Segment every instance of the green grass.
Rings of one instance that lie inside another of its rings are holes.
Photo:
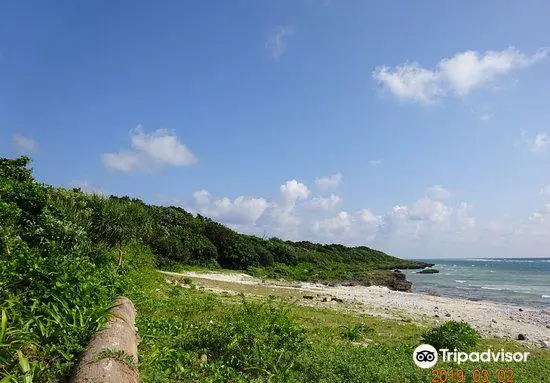
[[[405,320],[389,320],[367,315],[324,308],[308,307],[295,304],[287,296],[269,297],[269,289],[245,291],[246,295],[222,295],[166,283],[166,275],[152,272],[142,272],[131,296],[138,310],[137,324],[142,340],[140,347],[140,374],[144,382],[372,382],[388,383],[399,382],[419,383],[430,382],[434,376],[431,371],[418,368],[412,361],[412,352],[422,341],[426,328]],[[471,375],[475,369],[487,369],[495,376],[497,369],[514,368],[516,382],[532,383],[541,381],[541,377],[550,378],[550,352],[537,349],[527,349],[518,343],[492,339],[482,339],[476,349],[482,351],[489,347],[511,351],[530,351],[532,355],[525,364],[513,363],[489,363],[437,364],[438,368],[461,368],[466,374],[465,382],[473,382]]]

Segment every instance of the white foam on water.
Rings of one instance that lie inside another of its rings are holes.
[[[456,283],[466,283],[466,281],[464,280],[455,280]]]
[[[503,288],[493,287],[487,286],[483,286],[480,288],[487,290],[494,290],[501,291],[506,289]]]

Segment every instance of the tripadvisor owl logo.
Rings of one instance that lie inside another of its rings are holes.
[[[430,368],[434,366],[437,362],[438,358],[438,353],[436,349],[432,346],[428,344],[422,344],[415,349],[413,353],[413,360],[416,365],[421,368]]]
[[[422,344],[413,351],[413,360],[416,365],[421,368],[432,368],[438,361],[438,350],[441,357],[441,362],[453,362],[459,364],[466,362],[526,362],[530,353],[528,352],[507,352],[503,349],[494,351],[490,348],[483,352],[473,351],[475,352],[463,352],[456,349],[452,351],[448,349],[441,349],[437,350],[432,346],[428,344]]]

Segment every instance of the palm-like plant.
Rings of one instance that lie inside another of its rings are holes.
[[[136,203],[109,198],[104,200],[99,219],[98,226],[96,229],[103,242],[110,246],[117,248],[118,259],[117,263],[119,267],[122,266],[123,256],[122,248],[127,243],[143,239],[148,236],[151,229],[151,222],[144,207]]]

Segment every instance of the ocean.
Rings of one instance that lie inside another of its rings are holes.
[[[433,293],[448,297],[456,297],[475,300],[484,300],[527,307],[542,308],[550,309],[550,258],[524,258],[520,259],[502,258],[472,258],[468,259],[426,259],[422,261],[436,264],[432,267],[439,270],[439,274],[418,274],[418,270],[402,270],[413,284],[413,292],[426,293]]]

